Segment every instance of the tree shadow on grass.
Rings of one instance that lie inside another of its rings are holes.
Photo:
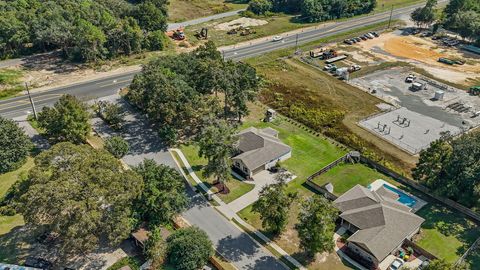
[[[12,263],[13,264],[18,264],[19,261],[23,261],[29,254],[32,248],[31,247],[33,236],[29,230],[24,226],[16,226],[7,233],[0,236],[0,262]]]
[[[462,256],[466,251],[475,241],[480,235],[480,231],[477,226],[464,215],[453,211],[447,207],[436,203],[430,203],[415,213],[425,219],[425,221],[422,225],[422,229],[432,229],[437,231],[442,235],[446,237],[454,237],[463,244],[455,252],[457,256]]]

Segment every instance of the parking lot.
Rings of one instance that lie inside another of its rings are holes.
[[[442,132],[448,131],[453,135],[459,134],[480,125],[480,98],[463,91],[411,72],[402,68],[394,68],[387,70],[377,71],[359,78],[351,79],[350,83],[396,106],[397,109],[367,118],[359,122],[360,126],[387,141],[412,154],[416,154],[428,146],[433,141],[440,138]],[[413,83],[407,83],[405,80],[408,75],[413,75],[414,79]],[[421,87],[413,90],[413,85]]]

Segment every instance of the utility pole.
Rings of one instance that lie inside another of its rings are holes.
[[[297,54],[298,50],[298,33],[296,34],[295,49],[295,54]]]
[[[388,26],[388,29],[390,29],[393,15],[394,5],[392,4],[390,15]]]
[[[29,83],[25,82],[25,85],[28,96],[32,107],[33,113],[35,120],[37,120],[37,114],[34,102],[31,96],[29,91],[28,84]]]

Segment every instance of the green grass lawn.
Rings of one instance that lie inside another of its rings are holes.
[[[348,152],[334,144],[322,136],[318,136],[292,122],[289,122],[287,118],[282,117],[277,119],[270,123],[263,122],[260,118],[256,119],[254,117],[245,121],[241,129],[253,126],[259,128],[271,127],[279,132],[279,137],[283,142],[292,148],[292,157],[286,161],[282,162],[282,166],[286,168],[298,177],[288,186],[293,186],[293,183],[298,183],[294,186],[304,182],[306,178],[340,157]],[[256,115],[262,115],[257,113]]]
[[[21,79],[23,76],[23,72],[19,70],[9,69],[0,69],[0,99],[3,99],[11,97],[23,90],[23,86],[21,83]]]
[[[480,235],[480,230],[477,225],[470,221],[464,216],[436,203],[430,203],[415,213],[426,220],[422,225],[421,233],[415,242],[420,246],[438,257],[446,260],[449,262],[455,262],[470,246]],[[479,265],[480,259],[477,253],[477,255],[467,257],[467,262],[473,265]]]
[[[340,164],[336,166],[327,172],[313,179],[313,182],[321,186],[322,186],[328,183],[332,183],[334,187],[334,194],[338,196],[344,193],[353,187],[357,184],[359,184],[366,187],[373,182],[378,179],[382,179],[386,181],[395,185],[399,185],[399,183],[395,181],[383,174],[369,167],[362,164],[357,163],[355,164],[347,163],[345,164]]]
[[[206,179],[203,174],[203,167],[207,164],[207,160],[198,156],[198,147],[194,145],[188,145],[190,146],[182,145],[181,149],[191,166],[193,170],[198,177],[203,180],[204,184],[209,187],[212,192],[219,192],[212,184],[215,180],[211,177]],[[254,185],[245,183],[235,178],[231,175],[229,175],[229,179],[226,184],[230,190],[229,194],[216,193],[225,203],[231,202],[240,197],[254,188]]]
[[[14,171],[3,174],[0,174],[0,197],[3,197],[10,187],[12,185],[23,176],[26,176],[28,170],[32,168],[34,164],[34,162],[33,158],[29,157],[28,156],[27,160],[23,166],[22,166],[18,169]]]
[[[15,215],[13,216],[0,216],[0,262],[5,262],[16,263],[22,252],[23,248],[27,246],[24,241],[24,239],[29,237],[24,233],[18,233],[18,229],[24,225],[24,221],[22,215]],[[34,166],[34,162],[33,158],[29,157],[24,165],[15,171],[3,174],[0,175],[0,197],[3,197],[11,186],[22,177],[25,177],[29,169],[30,169]]]
[[[292,157],[281,164],[283,166],[298,177],[287,185],[287,190],[297,192],[299,198],[292,204],[286,231],[280,236],[276,237],[263,230],[260,218],[258,214],[253,212],[251,205],[240,211],[238,215],[250,224],[270,237],[278,245],[300,262],[310,269],[320,269],[343,270],[352,269],[346,263],[341,261],[335,253],[325,254],[311,262],[299,248],[299,241],[298,236],[294,227],[297,222],[299,207],[301,201],[308,198],[314,194],[305,185],[306,178],[346,153],[346,151],[325,138],[317,135],[302,127],[289,121],[285,117],[278,118],[271,123],[262,122],[262,118],[265,108],[252,104],[249,108],[252,114],[245,121],[242,128],[246,128],[252,126],[259,128],[270,127],[279,131],[279,137],[283,142],[292,147]]]

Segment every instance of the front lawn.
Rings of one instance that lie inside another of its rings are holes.
[[[228,194],[217,193],[219,190],[211,184],[215,181],[212,177],[206,179],[203,174],[203,167],[207,164],[207,160],[203,158],[198,156],[198,147],[194,145],[182,145],[181,149],[191,166],[196,175],[201,179],[202,179],[205,185],[210,188],[211,191],[215,193],[226,203],[231,202],[245,194],[253,189],[255,185],[245,183],[235,178],[231,175],[229,175],[229,179],[226,184],[230,191]]]
[[[13,216],[0,216],[0,262],[14,263],[18,263],[18,260],[22,253],[22,250],[29,248],[25,241],[29,236],[24,232],[19,231],[24,224],[23,217],[18,214]],[[26,163],[18,169],[14,171],[0,175],[0,198],[2,198],[13,184],[21,178],[26,176],[29,170],[34,166],[34,159],[28,156]]]
[[[366,187],[370,184],[376,180],[381,179],[386,181],[396,186],[401,185],[395,181],[383,174],[365,165],[358,163],[353,164],[349,163],[341,164],[336,166],[327,172],[313,179],[313,182],[321,186],[322,186],[328,183],[332,183],[334,187],[334,194],[339,196],[349,190],[356,185],[359,184]]]
[[[420,234],[415,242],[420,246],[438,257],[453,263],[463,254],[480,235],[480,230],[476,225],[461,214],[453,211],[447,207],[434,203],[430,203],[415,213],[426,220],[422,225]],[[477,255],[466,257],[471,266],[479,265],[480,259]]]

